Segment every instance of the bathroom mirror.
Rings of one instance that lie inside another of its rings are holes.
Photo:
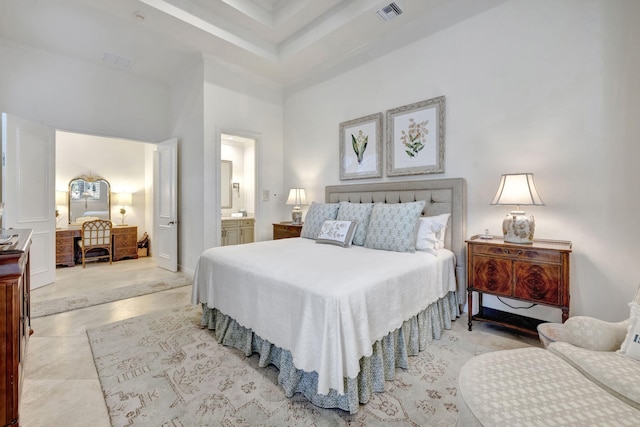
[[[233,167],[232,165],[232,161],[225,160],[221,160],[221,208],[226,209],[232,208],[232,178],[233,174],[232,171]]]
[[[68,197],[69,224],[75,223],[78,218],[83,217],[96,217],[102,219],[111,220],[110,195],[110,183],[102,177],[89,175],[83,175],[75,178],[69,182]]]

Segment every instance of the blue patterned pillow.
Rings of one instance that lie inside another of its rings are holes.
[[[417,225],[417,221],[425,205],[425,200],[415,202],[391,204],[378,203],[374,204],[371,216],[364,246],[368,248],[386,250],[400,252],[415,252]]]
[[[370,218],[373,207],[373,203],[358,203],[340,202],[337,216],[337,220],[350,221],[357,221],[357,226],[354,238],[353,239],[353,244],[356,245],[363,246],[365,241]]]
[[[320,232],[323,224],[325,220],[335,220],[338,212],[339,204],[337,203],[327,203],[329,204],[313,202],[312,203],[306,215],[300,237],[313,239],[315,240]]]

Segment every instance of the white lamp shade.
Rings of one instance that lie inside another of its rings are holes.
[[[67,203],[67,192],[65,191],[56,191],[55,194],[55,201],[56,205],[66,205]]]
[[[544,204],[539,195],[535,186],[532,173],[522,173],[518,174],[503,174],[501,178],[499,186],[495,196],[490,205],[511,205],[522,206],[520,205],[541,206]]]
[[[305,190],[301,188],[292,188],[289,193],[288,198],[286,202],[287,205],[292,205],[296,206],[307,205],[307,201],[306,197]]]
[[[117,196],[117,204],[123,206],[132,204],[132,194],[130,193],[118,193]]]

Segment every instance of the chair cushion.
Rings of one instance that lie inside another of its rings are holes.
[[[539,348],[525,348],[484,353],[471,359],[461,369],[459,380],[459,398],[464,403],[459,406],[467,407],[482,426],[547,426],[551,425],[600,426],[626,426],[637,425],[639,412],[615,397],[588,379],[565,361],[546,350]]]
[[[637,409],[640,409],[640,365],[639,361],[621,356],[612,351],[593,351],[562,342],[557,342],[549,345],[549,351],[565,360],[587,377],[616,397]]]

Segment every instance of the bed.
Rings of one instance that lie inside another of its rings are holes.
[[[393,379],[396,367],[406,368],[408,357],[424,350],[432,339],[438,339],[443,329],[450,328],[464,301],[464,285],[465,185],[462,179],[435,180],[330,186],[326,187],[324,207],[373,207],[367,245],[374,240],[370,235],[380,221],[379,212],[418,211],[418,216],[431,217],[448,214],[447,226],[441,237],[443,248],[436,251],[415,251],[381,250],[356,244],[348,247],[317,243],[318,239],[304,237],[207,249],[200,257],[194,276],[192,302],[203,306],[202,326],[214,330],[219,343],[238,348],[248,356],[257,352],[260,356],[260,366],[275,365],[279,370],[278,381],[289,398],[299,392],[316,405],[327,408],[339,408],[352,413],[369,400],[371,393],[384,391],[384,381]],[[303,226],[312,232],[313,220]]]

